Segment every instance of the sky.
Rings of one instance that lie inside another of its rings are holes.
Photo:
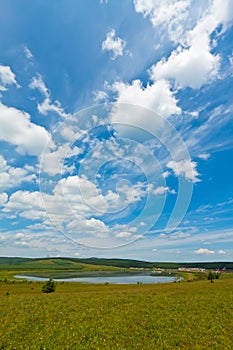
[[[53,257],[57,256],[123,258],[157,261],[233,261],[233,81],[233,2],[229,0],[85,0],[30,1],[0,0],[0,252],[0,256]]]

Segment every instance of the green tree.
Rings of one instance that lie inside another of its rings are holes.
[[[50,280],[45,283],[42,288],[42,292],[45,293],[51,293],[55,291],[55,283],[50,277]]]
[[[207,277],[207,279],[211,281],[212,284],[215,277],[214,273],[211,271],[209,271]]]

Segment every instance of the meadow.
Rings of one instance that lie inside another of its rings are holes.
[[[49,294],[40,293],[43,284],[36,282],[5,281],[0,282],[0,349],[33,350],[86,350],[90,349],[97,350],[123,350],[192,349],[211,349],[233,350],[233,278],[224,279],[220,278],[212,283],[206,280],[188,282],[148,285],[88,285],[76,283],[56,283],[56,292]]]

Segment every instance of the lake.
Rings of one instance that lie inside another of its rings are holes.
[[[103,284],[107,283],[112,284],[135,284],[140,283],[145,284],[164,283],[173,282],[178,279],[173,276],[161,276],[146,274],[127,274],[129,275],[123,274],[125,275],[121,275],[111,276],[112,275],[104,276],[96,276],[84,277],[62,278],[60,279],[54,278],[54,281],[59,282],[75,282],[95,284]],[[48,280],[48,278],[29,276],[17,275],[13,277],[33,281],[38,281],[42,282]]]

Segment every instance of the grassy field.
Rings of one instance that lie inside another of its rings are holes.
[[[0,283],[0,349],[44,350],[67,349],[79,350],[98,349],[120,350],[197,349],[233,349],[233,279],[220,279],[211,283],[206,280],[202,281],[149,285],[86,285],[75,283],[58,283],[55,293],[47,294],[41,293],[41,283],[29,282],[22,282]]]
[[[79,261],[75,261],[71,259],[58,259],[60,258],[52,259],[18,259],[13,258],[8,260],[4,258],[0,258],[0,279],[4,279],[7,278],[12,279],[14,275],[29,275],[41,277],[62,278],[74,277],[86,273],[90,273],[102,271],[120,271],[121,269],[117,267],[98,265],[89,264],[85,263],[80,263]],[[1,264],[1,259],[3,261]]]

